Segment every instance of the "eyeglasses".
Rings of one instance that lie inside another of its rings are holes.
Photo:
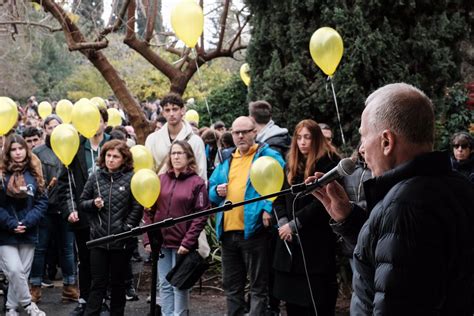
[[[177,156],[175,155],[180,156],[186,155],[185,154],[185,152],[179,151],[175,151],[177,152],[171,152],[170,155],[172,156]]]
[[[239,136],[241,134],[244,136],[253,131],[255,130],[253,129],[248,129],[250,130],[233,131],[231,132],[233,136]]]
[[[465,149],[469,147],[469,145],[467,144],[453,144],[453,148],[456,149],[458,149],[460,147],[463,149]]]

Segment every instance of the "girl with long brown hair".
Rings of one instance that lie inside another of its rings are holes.
[[[275,270],[275,282],[273,292],[275,297],[285,301],[288,315],[315,315],[314,307],[317,307],[317,315],[334,315],[335,304],[337,296],[335,253],[335,246],[336,238],[329,225],[329,217],[323,206],[312,194],[301,197],[290,195],[280,197],[275,201],[274,206],[278,221],[280,239],[277,242],[273,266]],[[324,137],[319,126],[315,121],[308,119],[297,123],[287,158],[285,188],[304,181],[308,176],[312,175],[317,171],[324,173],[336,166],[340,158]]]
[[[31,299],[28,284],[28,279],[34,255],[35,245],[38,241],[38,225],[46,211],[48,203],[43,181],[40,161],[28,148],[27,144],[21,136],[13,134],[6,139],[0,166],[1,187],[0,192],[0,268],[5,274],[9,281],[9,288],[6,306],[8,310],[6,315],[12,316],[19,315],[18,308],[22,307],[29,315],[45,315]]]

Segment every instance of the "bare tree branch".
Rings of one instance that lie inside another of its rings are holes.
[[[116,20],[113,26],[106,27],[99,35],[97,39],[97,41],[98,41],[102,40],[105,36],[113,32],[115,32],[121,27],[126,15],[127,9],[130,3],[130,0],[125,0],[120,10],[119,15]]]
[[[191,49],[191,48],[186,47],[186,48],[183,53],[181,61],[177,64],[176,68],[177,68],[182,71],[183,67],[187,61],[188,64],[189,63],[193,62],[194,60],[189,57],[190,54],[192,50]]]
[[[241,34],[244,29],[248,23],[250,19],[250,16],[247,16],[242,26],[241,26],[232,40],[229,46],[229,50],[233,51],[232,50],[234,45],[239,38],[240,41]]]
[[[46,12],[50,12],[53,16],[60,24],[65,35],[66,41],[70,50],[79,50],[94,66],[101,74],[126,110],[132,124],[136,132],[138,142],[143,144],[148,134],[154,129],[151,123],[147,121],[146,117],[138,104],[133,97],[115,68],[110,63],[102,52],[98,50],[106,41],[88,43],[79,29],[69,18],[66,13],[59,4],[55,3],[54,0],[32,0],[42,5]]]
[[[144,40],[148,43],[150,42],[153,36],[154,31],[155,27],[155,23],[157,12],[158,5],[157,4],[157,0],[148,0],[152,2],[148,4],[146,22],[146,30],[144,38]]]
[[[203,27],[203,31],[200,37],[200,43],[199,47],[196,47],[196,50],[201,53],[204,53],[204,40],[205,32],[204,34],[204,29]],[[199,3],[199,4],[203,10],[204,6],[203,0],[200,0]]]
[[[52,33],[55,32],[62,31],[62,28],[54,28],[50,26],[42,24],[37,22],[23,21],[10,21],[6,22],[0,22],[0,25],[11,25],[9,24],[16,25],[21,25],[34,26],[44,28],[48,30],[48,31]]]
[[[224,38],[226,26],[227,19],[230,2],[230,0],[225,0],[224,7],[220,19],[220,30],[219,39],[217,45],[217,50],[221,50]]]

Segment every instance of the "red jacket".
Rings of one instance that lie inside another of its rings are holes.
[[[204,180],[193,171],[187,170],[181,173],[176,177],[174,171],[170,170],[167,173],[160,175],[161,191],[158,199],[150,213],[144,216],[145,225],[164,220],[171,217],[175,218],[208,209],[210,205],[206,186]],[[198,238],[206,223],[207,216],[196,218],[194,220],[179,223],[171,227],[163,228],[161,230],[163,237],[163,243],[162,247],[176,249],[182,246],[190,250],[198,248]],[[144,246],[149,245],[148,235],[144,234]]]

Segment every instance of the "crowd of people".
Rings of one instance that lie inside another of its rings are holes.
[[[434,111],[431,101],[422,91],[408,84],[399,83],[382,86],[368,97],[361,118],[361,142],[352,156],[356,168],[352,174],[305,194],[291,194],[247,204],[215,214],[216,235],[221,247],[222,282],[227,304],[226,315],[279,315],[284,304],[287,315],[334,315],[338,290],[336,259],[338,253],[349,258],[353,272],[351,313],[359,315],[396,315],[404,313],[426,315],[472,315],[474,308],[474,187],[474,142],[471,134],[463,131],[454,134],[451,139],[452,152],[434,151]],[[263,100],[249,103],[248,116],[237,117],[229,128],[221,121],[200,129],[197,123],[184,120],[186,106],[181,96],[171,93],[144,108],[147,117],[155,123],[156,130],[147,137],[145,145],[151,152],[161,184],[160,196],[151,208],[143,208],[132,194],[133,159],[130,149],[137,141],[123,110],[124,126],[107,127],[108,113],[100,108],[101,124],[95,135],[89,139],[81,137],[78,151],[67,169],[51,149],[50,134],[63,121],[53,113],[41,121],[37,112],[36,100],[32,97],[20,111],[19,123],[12,131],[3,137],[0,164],[0,268],[9,282],[6,298],[7,316],[18,315],[23,308],[28,315],[46,315],[40,308],[42,289],[48,282],[46,275],[60,267],[63,279],[62,302],[78,302],[69,315],[124,315],[126,301],[136,299],[131,264],[138,251],[136,238],[121,240],[90,249],[85,245],[89,240],[129,231],[138,226],[187,215],[231,202],[236,203],[260,196],[249,179],[252,163],[260,157],[273,157],[284,171],[283,189],[314,181],[337,166],[343,156],[334,144],[331,127],[307,118],[297,124],[292,135],[273,121],[271,104]],[[157,282],[162,315],[190,315],[189,290],[174,287],[166,276],[183,257],[206,246],[205,227],[208,217],[200,217],[161,230],[162,242],[158,264]],[[149,236],[143,235],[143,248],[151,253]]]

